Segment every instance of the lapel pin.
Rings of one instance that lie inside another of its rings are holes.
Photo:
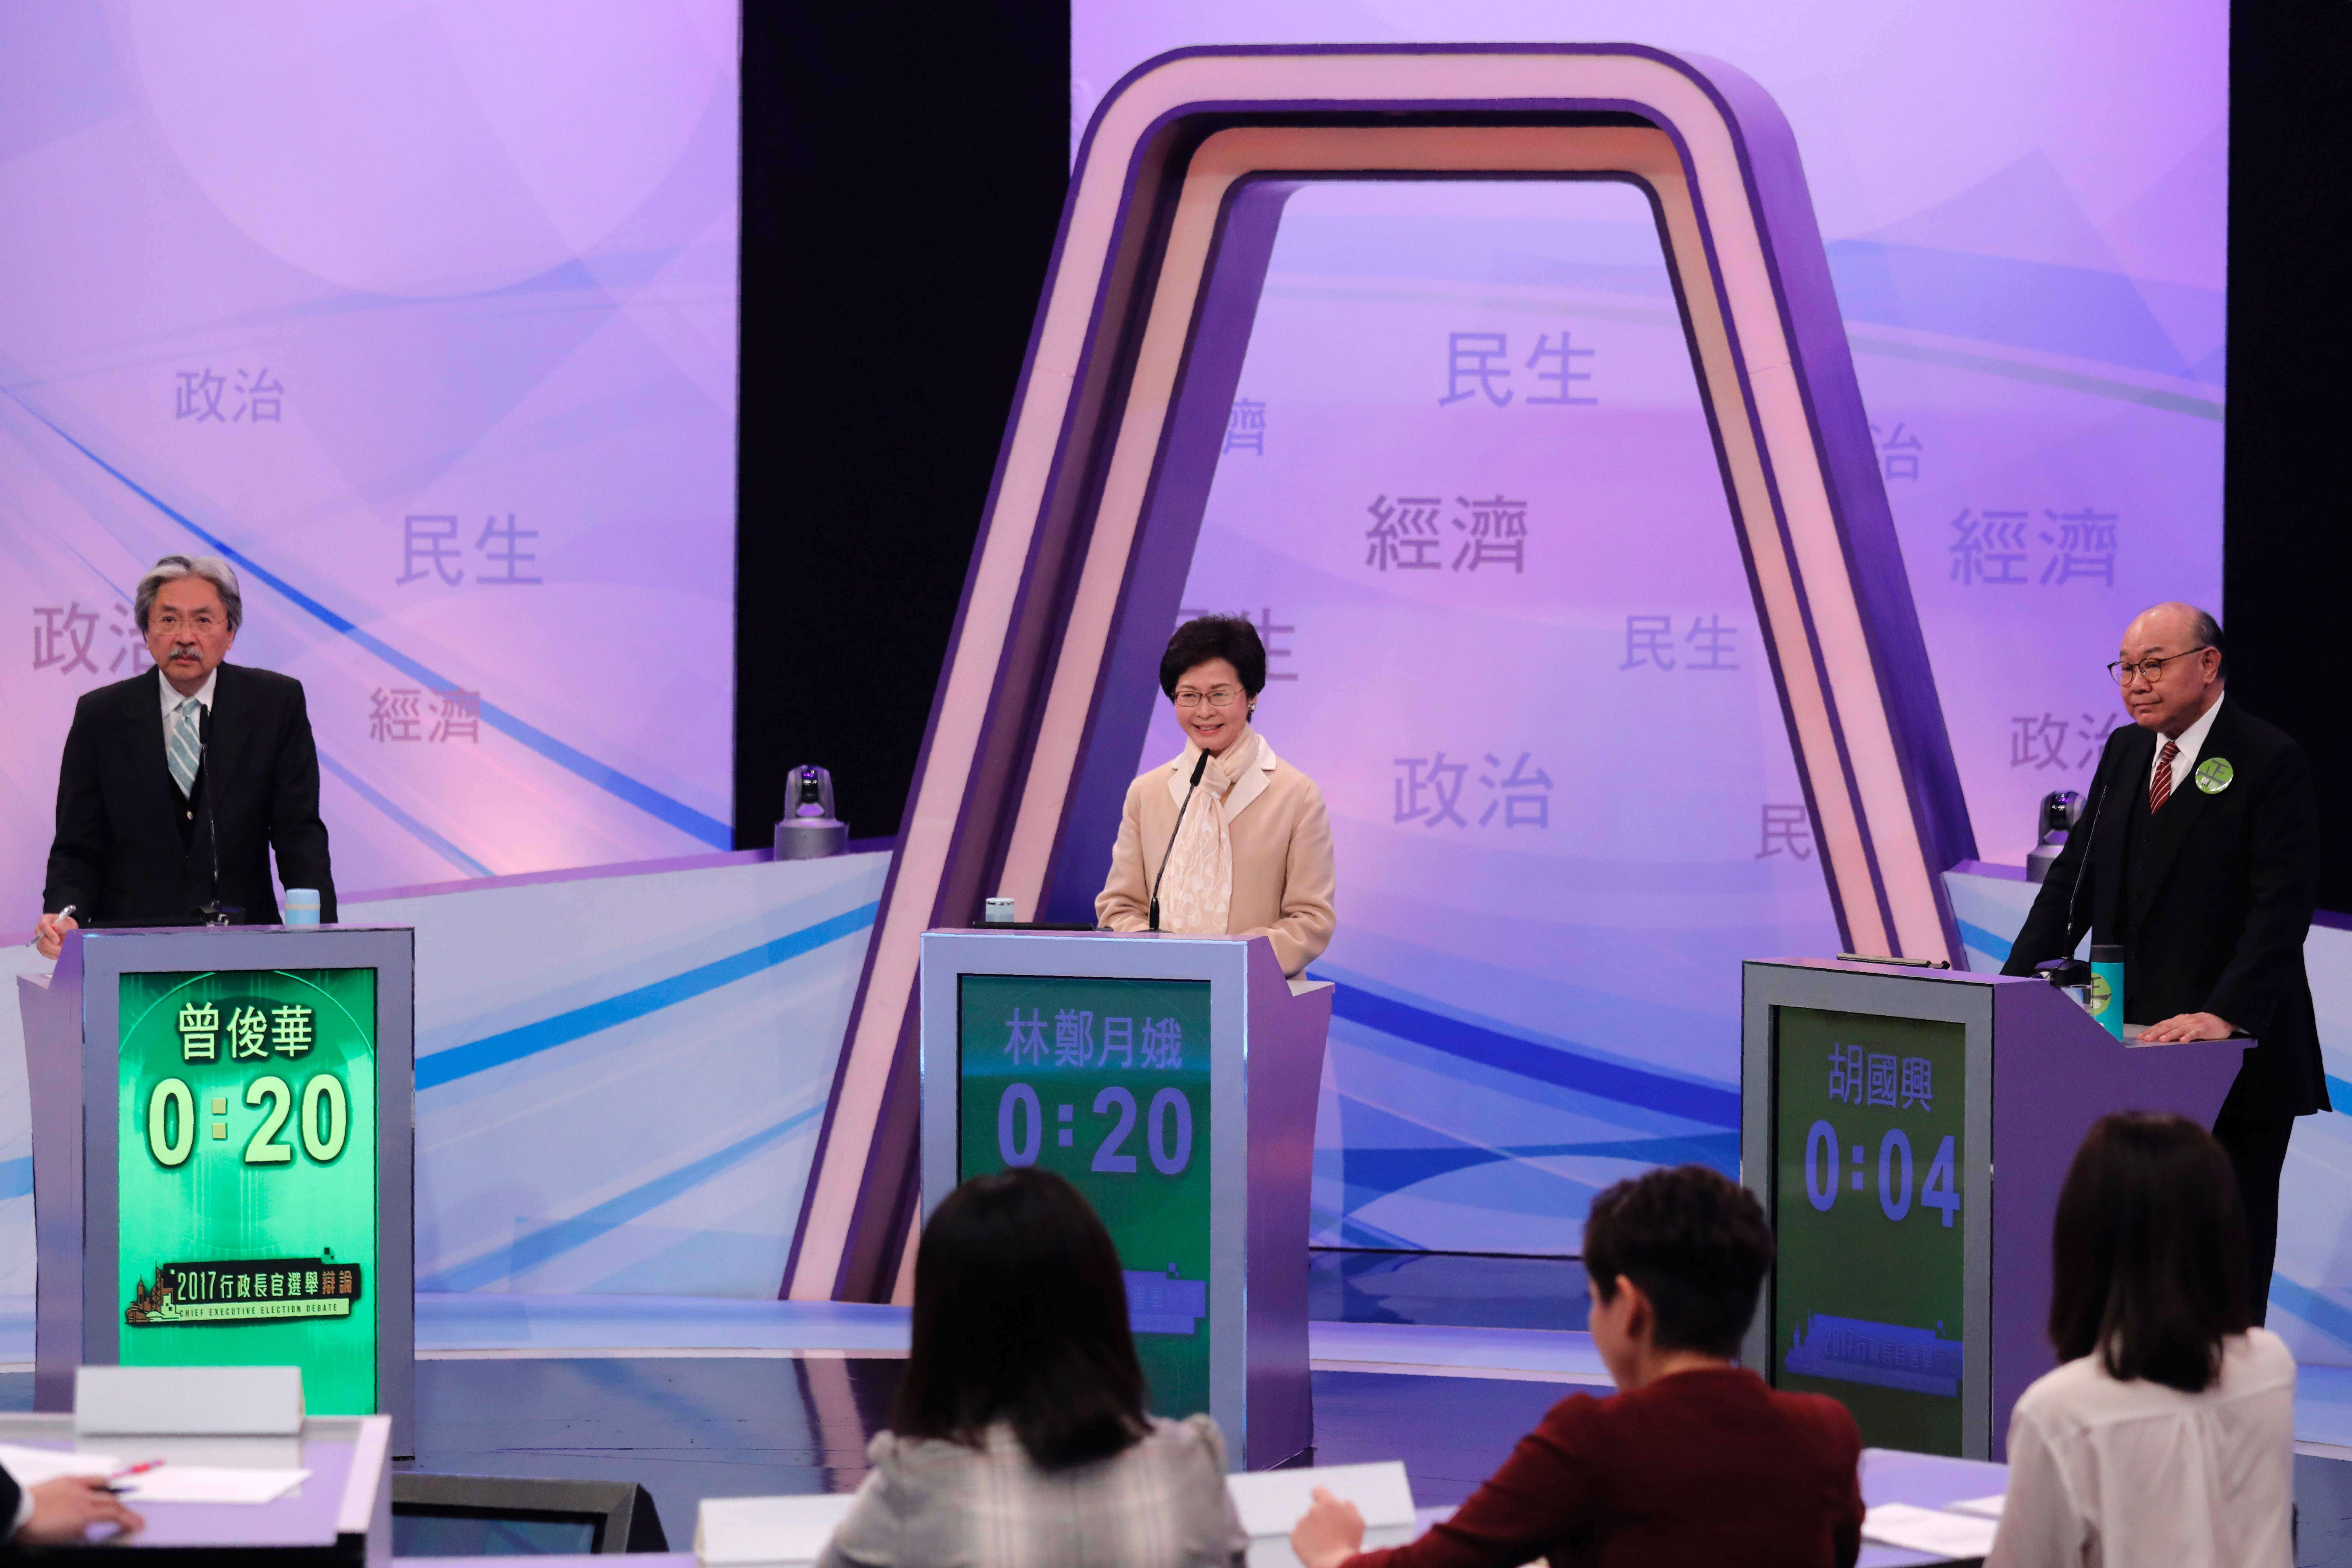
[[[2215,757],[2201,762],[2196,769],[2193,776],[2197,787],[2206,795],[2217,795],[2227,789],[2234,778],[2234,770],[2231,763],[2225,758]]]

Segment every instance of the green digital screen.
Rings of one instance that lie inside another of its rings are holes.
[[[1965,1044],[1961,1024],[1781,1006],[1776,1009],[1774,1222],[1779,1244],[1771,1304],[1771,1381],[1783,1389],[1829,1394],[1848,1406],[1866,1445],[1958,1457],[1961,1445],[1964,1282]]]
[[[302,1369],[306,1409],[314,1414],[373,1414],[377,1407],[377,1191],[376,974],[373,969],[126,973],[120,982],[118,1280],[122,1363],[152,1365],[296,1364]]]
[[[1211,1241],[1210,982],[964,974],[959,994],[959,1180],[1017,1165],[1040,1165],[1071,1180],[1100,1214],[1120,1256],[1138,1352],[1156,1413],[1179,1417],[1209,1409]]]

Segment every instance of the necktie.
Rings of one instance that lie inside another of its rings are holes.
[[[201,701],[194,697],[184,700],[177,708],[167,750],[167,761],[173,776],[184,795],[191,795],[201,761],[200,725]]]
[[[2167,739],[2159,755],[2158,766],[2150,784],[2150,810],[2152,815],[2164,805],[2172,790],[2172,766],[2179,752],[2176,740]]]

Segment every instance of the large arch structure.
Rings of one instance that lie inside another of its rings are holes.
[[[1937,874],[1975,847],[1797,149],[1786,120],[1757,83],[1722,64],[1639,46],[1565,45],[1198,49],[1139,67],[1103,102],[1082,148],[821,1137],[782,1294],[796,1299],[883,1300],[900,1286],[916,1207],[918,935],[928,926],[970,922],[991,893],[1058,919],[1089,911],[1156,694],[1156,660],[1179,603],[1284,200],[1305,182],[1346,178],[1612,178],[1637,182],[1651,195],[1839,926],[1850,949],[1950,959],[1960,950]]]

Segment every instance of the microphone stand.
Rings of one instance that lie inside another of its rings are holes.
[[[1162,866],[1154,879],[1149,908],[1149,931],[1158,932],[1160,929],[1160,886],[1165,876],[1175,841],[1190,803],[1202,777],[1211,754],[1202,750],[1191,776],[1190,784],[1163,855]]]
[[[210,899],[197,910],[208,925],[224,926],[236,923],[244,911],[241,908],[220,903],[220,879],[215,808],[214,801],[215,781],[211,773],[209,761],[210,708],[199,707],[200,764],[196,785],[204,795],[204,826],[209,855]]]

